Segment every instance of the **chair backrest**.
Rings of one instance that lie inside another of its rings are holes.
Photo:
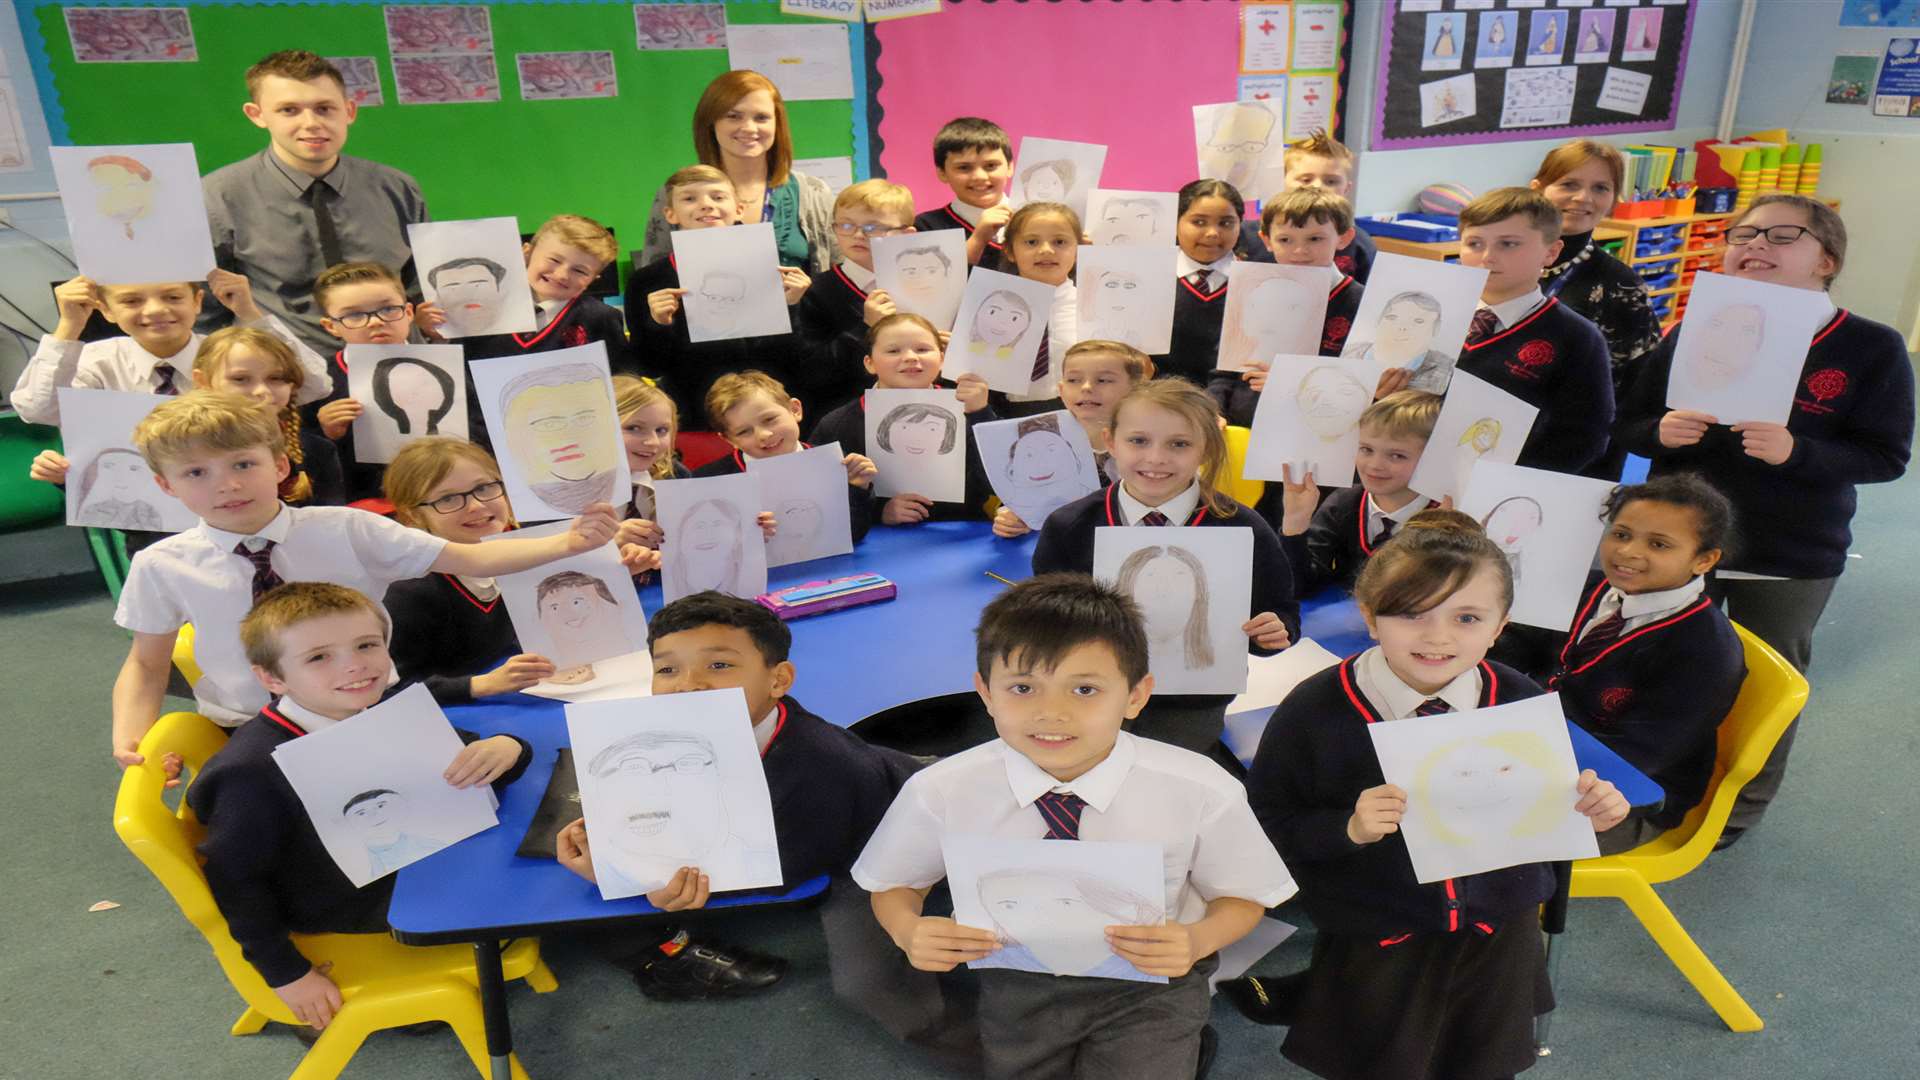
[[[682,431],[677,434],[676,448],[682,463],[689,470],[697,469],[732,452],[732,446],[721,436],[713,432]]]
[[[160,882],[188,919],[208,942],[232,986],[248,1004],[276,1020],[291,1022],[292,1015],[241,952],[211,894],[196,849],[205,831],[182,800],[177,812],[164,803],[165,779],[160,760],[166,751],[180,755],[187,769],[183,774],[189,786],[210,757],[224,745],[227,738],[213,722],[196,713],[178,712],[164,715],[141,741],[140,750],[147,760],[123,771],[114,809],[114,829],[125,845]]]
[[[1249,508],[1254,508],[1264,492],[1264,481],[1247,479],[1243,477],[1251,434],[1248,428],[1230,425],[1224,428],[1228,459],[1227,476],[1221,479],[1221,489]]]
[[[1651,882],[1671,880],[1691,871],[1710,854],[1723,831],[1739,791],[1759,772],[1786,729],[1803,710],[1809,694],[1809,682],[1772,648],[1743,627],[1734,624],[1743,648],[1747,673],[1736,701],[1717,731],[1718,747],[1713,775],[1701,801],[1680,824],[1656,841],[1648,856],[1633,859]]]
[[[182,626],[178,632],[171,658],[173,664],[190,687],[199,681],[201,674],[194,652],[195,631],[191,622]]]

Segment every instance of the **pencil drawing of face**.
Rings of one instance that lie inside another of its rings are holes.
[[[1202,148],[1200,164],[1201,175],[1223,179],[1238,190],[1249,191],[1255,181],[1261,158],[1267,151],[1275,125],[1275,115],[1259,105],[1237,103],[1216,111],[1213,128]]]
[[[972,344],[997,350],[1003,356],[1011,352],[1032,325],[1033,319],[1032,312],[1026,301],[1016,294],[1005,290],[995,290],[982,302],[973,320]]]
[[[812,499],[796,498],[781,501],[774,510],[778,524],[775,542],[787,547],[802,548],[809,544],[819,533],[824,523],[824,516],[819,506]]]
[[[575,662],[575,658],[587,653],[605,651],[608,643],[616,641],[625,644],[615,655],[631,652],[638,647],[627,638],[618,603],[605,581],[598,577],[567,569],[544,578],[536,585],[535,598],[539,621],[554,643],[554,661],[557,667],[575,669],[571,672],[564,670],[551,681],[564,683],[588,681],[592,676],[591,664]]]
[[[1513,496],[1502,500],[1493,507],[1482,520],[1482,525],[1488,537],[1511,557],[1520,553],[1531,536],[1539,530],[1544,520],[1544,513],[1539,501],[1527,496]]]
[[[1324,310],[1324,302],[1313,294],[1309,287],[1289,278],[1276,277],[1267,279],[1255,287],[1246,305],[1240,308],[1242,333],[1255,342],[1252,359],[1270,362],[1275,355],[1299,352],[1302,320],[1315,310]]]
[[[1009,449],[1006,475],[1013,485],[1042,492],[1052,488],[1074,484],[1078,465],[1072,446],[1059,431],[1057,418],[1049,415],[1030,418],[1020,423],[1015,440]]]
[[[926,404],[906,404],[895,407],[883,419],[877,429],[878,444],[883,451],[910,457],[924,457],[949,454],[956,448],[961,421],[949,410]]]
[[[363,840],[369,848],[385,847],[398,842],[405,829],[407,800],[395,790],[381,788],[365,791],[351,797],[342,808],[343,819]]]
[[[699,292],[708,320],[716,329],[731,330],[740,324],[747,289],[746,280],[739,274],[726,271],[711,271],[702,278]]]
[[[1051,202],[1065,203],[1074,185],[1076,170],[1073,162],[1066,160],[1053,160],[1036,163],[1022,170],[1021,185],[1025,203]]]
[[[1183,547],[1151,545],[1132,552],[1122,563],[1117,578],[1118,589],[1131,595],[1140,606],[1147,633],[1155,652],[1177,647],[1186,668],[1198,671],[1212,666],[1215,657],[1209,629],[1209,597],[1205,569],[1197,557]]]
[[[1324,365],[1310,369],[1301,379],[1296,389],[1295,402],[1304,425],[1324,442],[1336,442],[1354,429],[1362,413],[1372,402],[1372,390],[1350,374],[1336,366]]]
[[[601,369],[589,364],[565,363],[552,367],[526,372],[509,381],[500,392],[500,413],[505,419],[507,448],[520,467],[534,493],[552,507],[570,513],[579,513],[592,503],[611,501],[619,455],[624,452],[605,375]]]
[[[615,741],[596,753],[589,763],[589,774],[608,783],[601,785],[612,811],[612,821],[606,822],[612,842],[612,862],[624,873],[638,881],[662,876],[661,863],[667,863],[666,875],[679,865],[696,865],[703,856],[726,843],[729,833],[727,807],[714,748],[705,737],[689,732],[638,732]]]
[[[89,160],[87,165],[88,175],[98,189],[96,205],[101,215],[121,225],[127,240],[135,239],[134,223],[146,217],[152,212],[155,196],[153,175],[148,166],[134,158],[122,155],[106,155]]]
[[[401,356],[384,358],[377,362],[373,377],[373,394],[375,403],[382,413],[394,420],[401,434],[438,435],[438,423],[453,409],[456,390],[452,376],[440,368],[419,359]]]
[[[77,523],[95,527],[155,531],[161,528],[160,500],[164,498],[144,458],[135,451],[116,447],[103,450],[83,469],[78,481]]]
[[[1706,323],[1712,332],[1702,341],[1689,366],[1689,377],[1697,387],[1707,390],[1719,390],[1741,380],[1752,370],[1765,343],[1765,312],[1760,306],[1752,304],[1732,304],[1710,315]]]
[[[1047,970],[1059,975],[1083,975],[1095,969],[1115,956],[1105,938],[1104,928],[1109,925],[1151,925],[1162,920],[1162,904],[1095,875],[1042,868],[1012,868],[984,873],[976,881],[979,900],[994,924],[995,933],[1004,943],[1025,948]]]
[[[1104,205],[1099,218],[1094,224],[1093,239],[1096,244],[1146,244],[1160,242],[1162,238],[1159,209],[1153,200],[1128,198],[1109,198]]]
[[[920,305],[938,305],[944,298],[951,268],[951,259],[936,246],[905,249],[898,253],[895,260],[902,292]]]
[[[468,336],[485,332],[497,318],[505,297],[506,268],[493,260],[482,257],[461,257],[446,261],[428,271],[428,282],[435,290],[437,303],[444,313],[454,336]]]
[[[1455,846],[1498,839],[1527,837],[1551,829],[1559,812],[1565,809],[1547,783],[1554,756],[1543,741],[1532,732],[1512,732],[1462,740],[1437,747],[1424,758],[1415,773],[1413,799],[1436,838]]]
[[[688,509],[671,538],[676,547],[674,570],[681,586],[680,596],[713,589],[736,595],[739,591],[738,578],[744,558],[743,548],[745,526],[740,510],[730,502],[708,499],[696,503]]]
[[[1390,366],[1413,366],[1424,358],[1437,331],[1442,309],[1437,299],[1424,292],[1408,291],[1396,295],[1387,303],[1377,323],[1373,349],[1375,358]]]

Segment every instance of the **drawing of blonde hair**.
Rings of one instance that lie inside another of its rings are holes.
[[[1458,446],[1472,446],[1478,454],[1484,454],[1490,452],[1498,446],[1502,431],[1502,425],[1498,419],[1488,417],[1479,419],[1467,427],[1460,437]]]
[[[1421,812],[1427,827],[1438,840],[1453,846],[1467,846],[1472,840],[1449,826],[1449,811],[1436,805],[1433,798],[1433,775],[1443,760],[1463,748],[1484,748],[1514,760],[1543,776],[1550,775],[1558,762],[1551,749],[1540,736],[1530,731],[1510,731],[1454,741],[1435,748],[1422,759],[1414,775],[1411,801]],[[1507,839],[1526,839],[1549,832],[1571,805],[1566,791],[1548,782],[1521,816],[1510,825]]]

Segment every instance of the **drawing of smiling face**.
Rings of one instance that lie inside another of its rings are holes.
[[[703,279],[700,288],[701,303],[708,321],[715,329],[730,330],[739,325],[746,293],[746,282],[740,275],[724,272],[708,273]]]
[[[546,386],[531,386],[510,400],[505,416],[509,445],[534,485],[550,480],[576,483],[615,468],[619,440],[605,383],[597,379]]]
[[[947,269],[936,253],[929,251],[915,251],[902,254],[896,261],[902,293],[923,305],[937,304],[942,298],[948,279]]]
[[[938,454],[946,436],[948,424],[936,416],[927,416],[920,419],[897,421],[890,432],[889,442],[897,453],[913,457],[930,457]]]
[[[1305,426],[1323,441],[1332,442],[1344,437],[1358,422],[1360,416],[1372,401],[1372,391],[1352,376],[1337,367],[1325,365],[1310,370],[1302,379],[1296,391],[1296,405]]]
[[[1425,355],[1438,328],[1439,314],[1411,301],[1388,304],[1379,319],[1374,347],[1377,358],[1393,365],[1404,365]]]
[[[1526,791],[1532,772],[1531,767],[1511,753],[1479,739],[1459,745],[1439,758],[1431,774],[1431,795],[1438,805],[1455,811],[1480,812],[1503,806],[1518,806],[1522,811],[1538,791]]]
[[[1754,305],[1740,304],[1724,308],[1709,318],[1708,325],[1712,332],[1702,343],[1691,367],[1691,377],[1696,386],[1709,390],[1723,389],[1745,377],[1754,367],[1764,342],[1765,318],[1763,310]]]
[[[694,742],[665,742],[659,745],[626,750],[597,771],[611,811],[611,832],[615,865],[637,881],[669,876],[680,865],[693,864],[724,840],[728,827],[720,776],[712,751]]]
[[[1014,446],[1008,470],[1010,480],[1017,486],[1040,488],[1073,480],[1076,468],[1072,447],[1063,436],[1051,431],[1036,431],[1021,437]]]
[[[1154,206],[1144,202],[1122,199],[1110,199],[1103,208],[1099,219],[1094,226],[1093,239],[1096,244],[1143,244],[1158,241],[1158,214]]]
[[[1539,504],[1531,498],[1520,497],[1507,500],[1496,506],[1489,514],[1484,523],[1486,533],[1502,550],[1511,554],[1520,550],[1530,536],[1539,529],[1543,521],[1543,513]]]
[[[1199,165],[1202,176],[1221,178],[1239,190],[1248,191],[1255,179],[1260,157],[1267,151],[1276,122],[1273,113],[1256,105],[1235,104],[1218,112],[1212,132],[1201,148]]]
[[[618,619],[618,607],[604,599],[592,585],[583,585],[552,590],[539,604],[539,620],[556,644],[556,651],[564,655],[590,649],[610,635],[619,635],[623,632]]]
[[[682,545],[676,561],[689,593],[711,589],[730,591],[735,587],[738,554],[742,540],[740,524],[725,505],[709,500],[698,504],[688,512],[674,541]]]
[[[1026,203],[1047,202],[1065,202],[1068,194],[1068,186],[1060,172],[1050,164],[1035,167],[1027,176],[1024,192]]]
[[[983,303],[975,319],[975,336],[981,341],[993,347],[1010,347],[1019,340],[1031,322],[1031,315],[1024,306],[1011,303],[1005,294],[996,294]]]
[[[402,829],[406,800],[396,792],[387,791],[376,795],[358,800],[345,810],[344,817],[348,825],[358,833],[369,847],[382,847],[398,841]]]
[[[1535,736],[1511,733],[1465,740],[1435,750],[1423,764],[1415,782],[1423,788],[1418,802],[1441,817],[1428,822],[1434,836],[1456,846],[1537,832],[1542,826],[1550,827],[1555,807],[1547,798],[1547,778],[1542,761],[1551,754]]]
[[[159,493],[151,472],[141,455],[126,452],[109,450],[97,457],[97,475],[94,485],[88,494],[88,499],[149,500]]]
[[[459,337],[485,332],[493,324],[499,313],[504,297],[502,283],[487,266],[465,265],[440,271],[435,277],[437,302],[445,314],[449,325]]]
[[[1045,968],[1059,975],[1079,975],[1093,970],[1113,955],[1105,940],[1103,928],[1114,920],[1088,903],[1069,876],[1036,870],[1021,874],[1002,874],[984,878],[978,883],[981,902],[1002,936],[1025,947]]]
[[[1289,278],[1270,278],[1255,288],[1243,313],[1242,326],[1245,333],[1257,341],[1256,359],[1268,360],[1276,353],[1303,351],[1301,324],[1311,310],[1315,299],[1306,287]]]
[[[1147,635],[1157,652],[1182,640],[1194,608],[1197,585],[1193,572],[1176,557],[1164,556],[1151,560],[1143,566],[1135,580],[1133,596],[1141,610]]]

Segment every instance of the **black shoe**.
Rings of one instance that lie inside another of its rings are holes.
[[[1744,830],[1735,830],[1729,829],[1723,831],[1715,843],[1713,850],[1717,852],[1726,850],[1733,846],[1743,835]]]
[[[1195,1080],[1206,1080],[1218,1051],[1218,1038],[1216,1030],[1209,1024],[1204,1026],[1200,1034],[1200,1047]]]
[[[1278,977],[1250,975],[1237,979],[1220,982],[1218,988],[1244,1017],[1257,1023],[1278,1026],[1291,1025],[1297,1017],[1301,998],[1306,986],[1306,971]]]
[[[634,969],[634,980],[644,995],[655,1000],[697,1000],[746,996],[766,990],[779,981],[788,970],[788,962],[782,958],[722,943],[704,944],[688,941],[672,956],[656,949]]]

